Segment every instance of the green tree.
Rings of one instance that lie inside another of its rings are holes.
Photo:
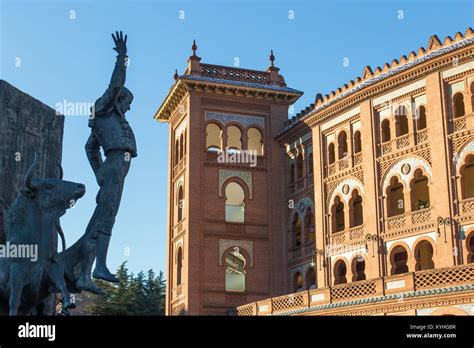
[[[164,275],[161,270],[157,277],[153,270],[149,270],[145,280],[145,274],[141,271],[135,276],[132,272],[129,276],[126,266],[126,261],[120,265],[116,273],[119,283],[115,285],[102,281],[97,281],[97,285],[104,290],[104,295],[96,296],[94,302],[86,308],[92,315],[164,315],[165,301],[165,291],[166,285]]]

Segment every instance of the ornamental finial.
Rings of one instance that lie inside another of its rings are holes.
[[[271,50],[271,53],[269,57],[271,65],[271,67],[274,67],[274,63],[275,57],[273,53],[273,50]]]

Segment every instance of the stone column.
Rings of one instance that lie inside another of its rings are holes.
[[[451,203],[454,199],[451,185],[450,184],[452,157],[449,153],[449,149],[447,137],[447,105],[442,101],[446,100],[440,74],[439,72],[433,72],[426,77],[426,92],[428,109],[427,116],[427,124],[431,158],[432,179],[433,185],[430,192],[430,205],[432,208],[432,220],[435,221],[438,216],[445,218],[452,215]],[[444,242],[444,237],[443,232],[436,242],[436,250],[433,259],[436,268],[453,266],[455,262],[453,251],[456,242],[453,237],[454,228],[447,226],[447,243]]]
[[[378,210],[378,185],[380,180],[376,166],[377,132],[378,126],[374,124],[375,117],[370,100],[366,100],[360,104],[360,123],[362,158],[362,166],[364,174],[364,191],[362,195],[363,199],[364,215],[364,233],[380,235],[378,220],[380,217],[380,213]],[[380,277],[381,273],[380,255],[378,254],[372,258],[370,249],[366,261],[366,275],[367,279],[376,278]]]
[[[324,157],[327,152],[323,150],[322,145],[323,141],[321,133],[320,126],[316,125],[312,129],[313,160],[314,190],[314,199],[315,239],[315,248],[321,250],[326,251],[325,240],[325,236],[328,232],[325,220],[326,208],[326,196],[324,190],[323,180],[324,176]],[[320,267],[317,263],[316,267],[316,280],[318,288],[324,287],[328,285],[326,281],[326,269],[328,268]],[[317,257],[317,262],[324,259]]]

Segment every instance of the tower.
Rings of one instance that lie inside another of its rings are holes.
[[[285,256],[284,243],[285,186],[281,148],[275,137],[283,131],[288,117],[288,107],[301,96],[302,92],[289,88],[275,66],[273,52],[270,56],[270,67],[265,71],[259,71],[201,63],[201,58],[196,55],[197,46],[194,42],[186,71],[182,75],[174,74],[175,81],[155,115],[156,120],[169,123],[169,159],[167,247],[167,314],[224,314],[239,305],[282,294],[285,288],[284,283]]]

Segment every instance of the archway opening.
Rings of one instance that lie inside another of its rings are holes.
[[[351,223],[350,227],[362,226],[363,222],[363,205],[362,198],[359,193],[357,189],[355,189],[352,194],[352,198],[350,203],[351,209]]]
[[[357,281],[366,280],[365,268],[366,268],[365,260],[361,257],[355,257],[353,263],[352,268],[353,274],[352,281]]]
[[[461,168],[460,175],[461,173],[461,184],[462,198],[465,199],[474,198],[474,154],[469,154],[465,160],[465,164]]]
[[[396,110],[395,114],[395,118],[396,136],[399,137],[408,134],[409,129],[408,124],[408,120],[406,111],[406,107],[402,105],[400,105]]]
[[[390,141],[391,137],[390,130],[390,121],[387,119],[386,119],[382,121],[381,125],[382,141],[383,143],[386,142]]]
[[[346,276],[347,272],[347,268],[345,263],[343,260],[339,260],[335,263],[334,270],[334,285],[342,284],[347,283],[347,279]]]
[[[387,195],[387,213],[389,217],[404,214],[405,210],[405,206],[403,188],[403,184],[398,181],[398,177],[395,176],[391,178],[390,183],[386,191]]]
[[[231,182],[226,186],[225,193],[226,198],[225,207],[225,222],[244,223],[245,205],[244,201],[245,195],[244,191],[240,184],[235,182]]]
[[[344,214],[344,203],[341,201],[339,196],[336,196],[332,209],[332,220],[333,233],[340,232],[338,231],[342,231],[345,229]]]
[[[344,158],[347,156],[348,150],[347,138],[347,134],[345,131],[341,131],[338,136],[338,158],[339,160]]]
[[[454,116],[455,118],[464,116],[465,115],[464,98],[462,93],[458,92],[453,97],[453,106]]]
[[[415,269],[416,271],[434,269],[433,254],[433,248],[430,242],[425,240],[420,242],[419,242],[415,248],[415,256],[416,262]]]
[[[424,175],[421,169],[417,169],[414,174],[414,176],[410,184],[411,188],[410,196],[411,196],[412,211],[428,208],[430,205],[430,201],[428,183],[428,179],[426,175]]]
[[[302,290],[303,290],[303,277],[301,273],[299,272],[297,272],[294,276],[293,280],[294,290],[296,292]]]
[[[309,268],[306,274],[306,287],[308,290],[316,288],[316,280],[315,271],[313,267],[312,267],[310,268]]]
[[[295,214],[293,220],[292,224],[293,244],[296,247],[300,246],[302,241],[301,240],[301,222],[298,214]]]
[[[392,263],[391,275],[395,275],[409,272],[407,263],[408,259],[408,254],[406,250],[403,246],[398,246],[393,249],[393,250],[391,254],[391,265]]]

